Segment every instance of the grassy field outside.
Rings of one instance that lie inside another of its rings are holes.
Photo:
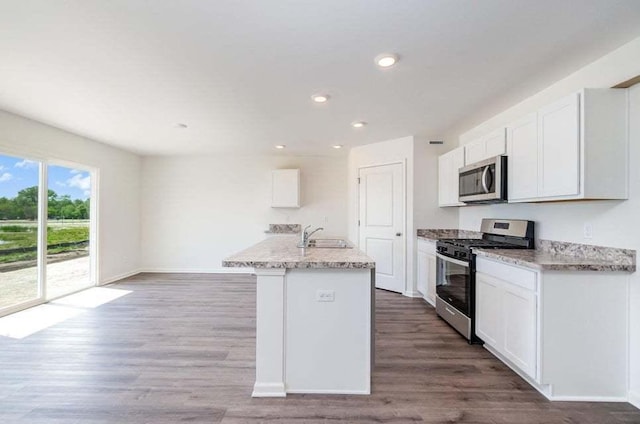
[[[0,221],[0,264],[35,260],[37,256],[37,221],[17,220]],[[88,254],[89,228],[89,220],[49,220],[47,227],[47,235],[48,255],[62,254],[72,252]]]

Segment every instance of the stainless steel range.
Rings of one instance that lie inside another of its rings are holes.
[[[472,239],[441,239],[436,242],[437,258],[436,296],[436,308],[438,315],[446,321],[471,343],[484,343],[475,334],[474,318],[475,314],[475,255],[472,249],[534,249],[534,222],[523,220],[491,219],[483,219],[481,224],[482,238]]]

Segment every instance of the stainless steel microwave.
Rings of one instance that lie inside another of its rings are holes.
[[[472,164],[459,169],[459,201],[465,203],[498,203],[507,201],[507,156],[497,156],[492,158],[478,162]]]

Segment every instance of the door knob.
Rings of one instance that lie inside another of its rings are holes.
[[[396,232],[396,236],[402,236],[402,233],[398,232],[397,234]]]

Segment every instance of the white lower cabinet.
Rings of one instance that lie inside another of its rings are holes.
[[[417,290],[422,295],[425,300],[435,306],[436,284],[436,266],[435,243],[419,239],[417,245],[418,246],[417,253]]]
[[[511,284],[507,283],[503,286],[502,299],[504,326],[504,335],[503,348],[505,356],[528,375],[535,379],[536,375],[537,343],[536,344],[537,298],[536,293]]]
[[[482,273],[476,273],[476,333],[485,343],[493,348],[529,376],[536,379],[536,369],[537,347],[536,340],[536,324],[537,318],[536,301],[537,295],[535,291],[526,289],[507,281]]]
[[[628,294],[629,274],[620,272],[534,270],[479,256],[476,259],[476,306],[475,317],[476,333],[484,342],[487,349],[517,372],[548,398],[553,400],[624,401],[626,394],[628,338],[626,332],[628,321]]]
[[[483,274],[476,274],[476,333],[485,343],[496,348],[502,344],[502,337],[500,328],[502,321],[502,288],[499,280],[490,277]]]

